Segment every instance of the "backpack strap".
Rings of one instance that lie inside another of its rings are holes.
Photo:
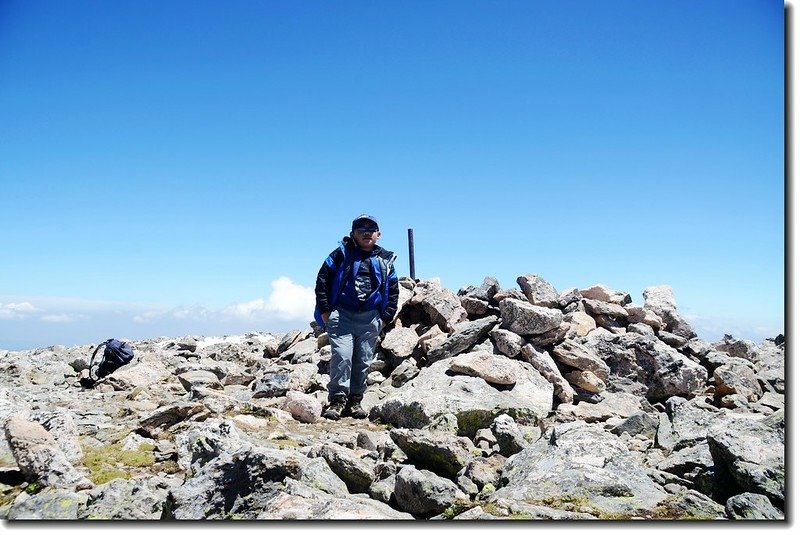
[[[382,306],[381,315],[388,305],[389,297],[389,277],[393,269],[393,265],[397,258],[397,256],[394,252],[389,259],[380,258],[380,262],[382,278],[381,286],[382,294]]]
[[[111,339],[108,340],[99,344],[98,345],[94,351],[90,360],[89,371],[89,377],[91,380],[92,376],[92,369],[94,362],[95,357],[98,352],[100,348],[106,346]],[[97,380],[96,374],[95,376],[94,380]]]

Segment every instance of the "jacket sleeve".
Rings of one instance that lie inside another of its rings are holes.
[[[394,318],[395,313],[397,312],[399,295],[399,287],[398,278],[393,264],[391,263],[387,279],[388,289],[388,304],[381,317],[384,325],[388,325]]]
[[[315,289],[316,299],[316,305],[321,313],[330,312],[331,308],[329,302],[329,290],[342,255],[341,250],[337,249],[330,253],[320,268],[317,276]]]

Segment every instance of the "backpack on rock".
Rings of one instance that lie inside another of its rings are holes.
[[[120,341],[112,338],[98,345],[91,357],[89,368],[89,377],[80,380],[82,386],[89,388],[93,387],[97,380],[109,375],[122,366],[130,362],[134,356],[134,349],[126,342]],[[98,363],[96,371],[93,378],[92,373],[95,358],[101,347],[105,347],[102,357]]]

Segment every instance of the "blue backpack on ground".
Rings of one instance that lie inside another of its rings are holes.
[[[92,355],[89,370],[89,376],[92,380],[92,368],[95,357],[101,347],[105,347],[102,357],[99,361],[95,375],[96,380],[102,378],[112,373],[117,369],[131,361],[134,356],[134,350],[127,342],[123,342],[115,339],[109,339],[105,342],[99,344]]]

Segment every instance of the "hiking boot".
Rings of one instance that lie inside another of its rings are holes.
[[[348,400],[347,408],[350,415],[354,418],[358,419],[362,419],[367,418],[368,415],[366,411],[362,408],[361,403],[363,396],[359,395],[352,395]]]
[[[345,407],[346,403],[345,398],[340,398],[338,397],[333,399],[330,403],[328,407],[323,414],[325,418],[333,420],[339,420]]]

